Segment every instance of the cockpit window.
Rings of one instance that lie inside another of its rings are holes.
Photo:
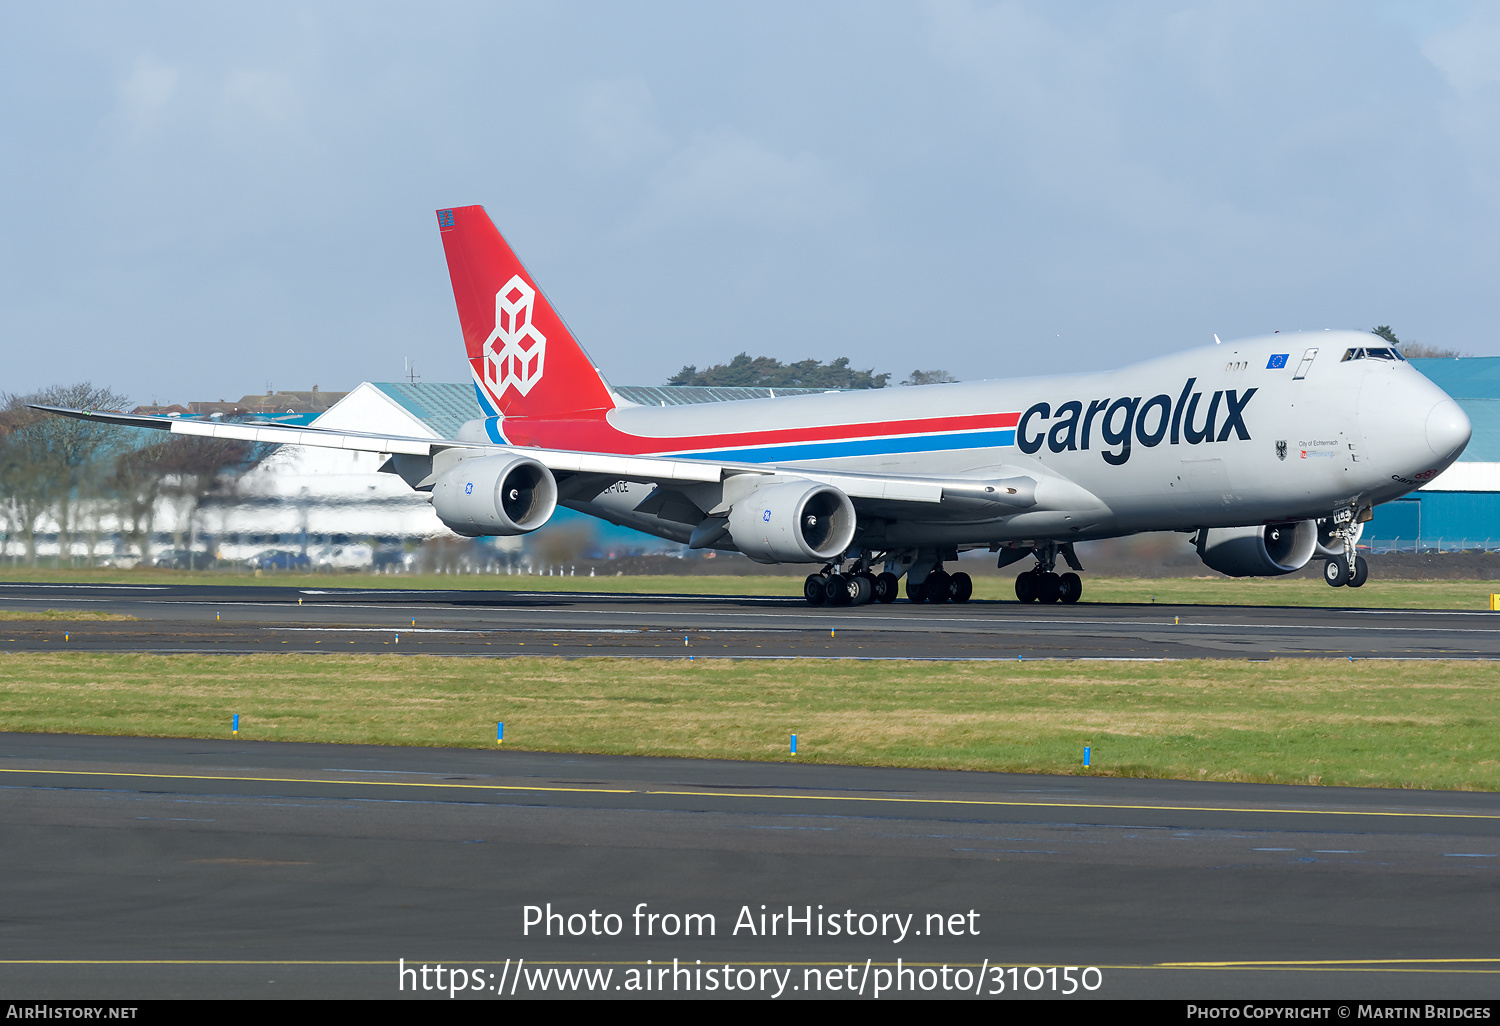
[[[1352,360],[1373,359],[1401,362],[1406,359],[1395,348],[1379,347],[1364,347],[1347,349],[1340,362]]]

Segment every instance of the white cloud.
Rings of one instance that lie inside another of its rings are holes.
[[[280,72],[261,69],[237,69],[228,73],[224,80],[218,114],[219,122],[226,127],[236,127],[254,124],[268,127],[286,125],[300,120],[303,106],[296,87],[288,77]]]
[[[706,223],[727,222],[780,231],[807,223],[823,223],[843,215],[859,204],[859,188],[838,180],[830,163],[813,153],[783,154],[736,130],[721,129],[700,134],[670,156],[650,178],[648,205],[641,218],[642,226],[687,222]]]
[[[1455,91],[1469,99],[1482,88],[1500,82],[1500,5],[1476,5],[1466,23],[1457,27],[1433,32],[1422,45],[1421,51],[1444,75]]]
[[[144,132],[158,122],[165,108],[177,91],[181,73],[175,68],[158,62],[148,57],[140,57],[135,62],[130,71],[119,83],[116,90],[117,110],[129,128],[136,133]]]
[[[648,87],[638,79],[588,82],[577,88],[570,105],[577,141],[583,157],[592,166],[600,166],[605,170],[615,170],[631,166],[644,159],[659,156],[670,149],[671,140],[653,121],[653,98]]]

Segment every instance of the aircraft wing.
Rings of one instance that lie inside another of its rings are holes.
[[[554,472],[602,474],[624,479],[650,481],[721,482],[729,465],[705,461],[546,450],[495,444],[354,431],[162,417],[88,411],[33,405],[31,409],[68,417],[195,436],[232,439],[277,444],[323,447],[366,452],[430,456],[447,449],[459,448],[488,453],[514,452],[536,459]],[[769,472],[764,468],[745,468],[760,473]]]
[[[995,505],[1021,509],[1036,508],[1036,480],[1019,471],[998,480],[942,479],[907,476],[857,474],[806,468],[658,456],[643,456],[545,449],[480,442],[304,427],[149,416],[32,405],[37,411],[73,418],[194,436],[430,457],[443,450],[459,448],[487,454],[514,453],[532,458],[559,475],[583,474],[663,485],[673,483],[718,483],[738,474],[788,474],[838,487],[853,499],[884,505],[914,503],[930,507],[949,499],[950,505]]]

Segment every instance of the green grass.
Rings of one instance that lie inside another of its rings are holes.
[[[43,610],[0,610],[0,621],[135,621],[139,619],[135,616],[95,610],[60,610],[51,608]]]
[[[232,714],[241,714],[241,738],[382,744],[493,747],[496,720],[506,722],[506,747],[534,750],[787,761],[789,734],[799,735],[798,761],[852,764],[1268,782],[1500,790],[1500,662],[1270,661],[976,663],[563,659],[482,659],[345,655],[156,655],[69,653],[0,655],[0,730],[227,738]],[[1083,746],[1094,748],[1094,769],[1081,769]]]
[[[459,590],[512,590],[614,594],[679,594],[801,597],[801,577],[761,575],[534,576],[530,575],[424,574],[400,575],[267,573],[257,577],[245,571],[85,570],[0,567],[0,581],[39,583],[194,584],[295,587],[309,589],[351,588],[355,589],[392,588]],[[1084,602],[1476,610],[1488,610],[1491,592],[1500,593],[1500,581],[1448,580],[1371,580],[1362,589],[1330,588],[1317,578],[1185,578],[1131,579],[1085,576]],[[975,599],[1014,601],[1013,576],[975,576]]]
[[[1131,603],[1325,607],[1471,610],[1488,611],[1491,593],[1500,592],[1500,581],[1448,580],[1371,580],[1361,588],[1330,588],[1319,578],[1243,578],[1090,579],[1085,575],[1084,601]]]

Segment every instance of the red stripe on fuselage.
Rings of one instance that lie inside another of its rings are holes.
[[[1016,427],[1020,413],[1002,413],[781,429],[709,435],[666,437],[636,435],[622,432],[603,419],[505,418],[501,425],[505,436],[513,444],[574,451],[600,452],[621,455],[645,455],[798,443]]]

